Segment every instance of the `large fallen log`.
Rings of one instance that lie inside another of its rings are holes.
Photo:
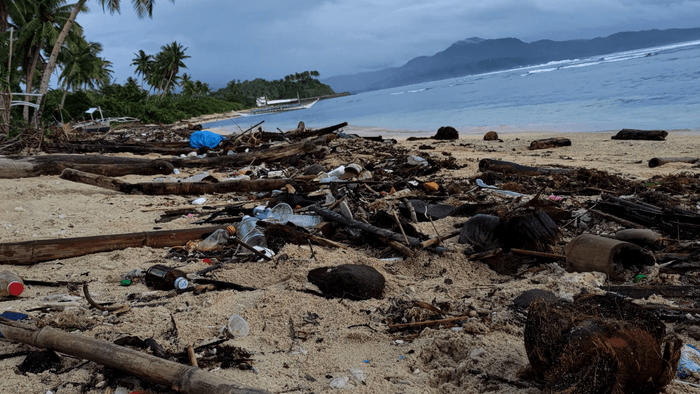
[[[676,157],[672,158],[653,158],[649,160],[648,166],[651,168],[657,167],[666,164],[674,162],[691,163],[691,164],[696,163],[700,160],[700,158],[688,157]]]
[[[0,264],[32,265],[39,262],[59,259],[76,257],[94,253],[125,249],[131,247],[150,247],[154,248],[180,246],[185,245],[188,241],[201,238],[205,234],[210,233],[223,227],[222,226],[189,229],[156,231],[84,237],[57,239],[38,240],[0,244]]]
[[[649,130],[627,129],[622,129],[615,135],[610,138],[616,140],[652,140],[663,141],[668,136],[668,132],[664,130]]]
[[[571,146],[571,140],[567,138],[559,137],[552,138],[542,139],[532,141],[529,147],[530,150],[543,149],[567,146]]]
[[[141,155],[149,154],[153,153],[167,155],[176,155],[185,154],[197,150],[189,146],[189,143],[185,142],[176,147],[161,146],[157,146],[149,144],[133,144],[101,143],[98,140],[93,142],[69,143],[51,143],[43,145],[45,151],[51,153],[93,153],[97,152],[102,153],[131,153]]]
[[[482,159],[479,163],[479,170],[483,172],[490,171],[506,173],[514,173],[526,175],[539,175],[562,174],[572,173],[576,171],[576,169],[548,168],[543,168],[526,166],[506,161],[487,159]]]
[[[88,360],[150,381],[154,383],[164,385],[182,393],[193,394],[252,394],[257,393],[262,394],[270,392],[261,389],[249,388],[227,380],[198,368],[177,363],[135,350],[98,339],[68,333],[51,327],[45,326],[40,328],[36,326],[0,318],[0,331],[4,337],[10,340],[37,347],[55,351],[79,358]]]
[[[122,176],[131,174],[146,175],[169,174],[173,172],[174,165],[165,160],[157,160],[111,157],[95,155],[44,155],[13,158],[0,157],[0,178],[12,179],[45,175],[59,175],[65,168],[71,168],[95,174],[107,176]]]
[[[292,185],[295,189],[302,190],[304,186],[290,179],[235,180],[215,183],[195,182],[163,182],[129,183],[117,179],[66,168],[60,175],[61,179],[87,184],[124,193],[139,193],[147,195],[195,195],[219,193],[246,192],[259,192],[277,190],[281,189],[287,185]]]

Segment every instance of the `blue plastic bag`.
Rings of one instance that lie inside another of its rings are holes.
[[[700,352],[693,345],[687,344],[682,348],[681,355],[679,365],[677,371],[677,376],[682,379],[686,378],[695,373],[696,374],[700,372],[700,365],[697,363],[700,362]]]
[[[215,133],[205,130],[201,130],[199,131],[195,131],[190,137],[190,146],[196,149],[206,147],[211,149],[217,147],[218,145],[225,137]]]

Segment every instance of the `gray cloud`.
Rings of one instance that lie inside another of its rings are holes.
[[[91,13],[77,16],[89,40],[102,43],[105,49],[103,55],[113,62],[117,81],[121,83],[129,76],[134,76],[131,60],[139,49],[155,54],[164,45],[175,40],[188,48],[188,73],[218,89],[231,79],[278,79],[289,73],[317,69],[325,77],[401,65],[415,56],[435,54],[459,39],[476,36],[487,38],[516,37],[528,42],[545,38],[559,40],[605,36],[620,31],[696,27],[700,26],[695,16],[700,14],[700,0],[595,0],[562,2],[558,0],[488,0],[472,1],[454,0],[432,1],[408,0],[333,0],[261,1],[248,3],[226,0],[176,0],[175,4],[163,1],[156,3],[153,19],[138,20],[129,3],[124,1],[121,15],[104,14],[94,3]]]

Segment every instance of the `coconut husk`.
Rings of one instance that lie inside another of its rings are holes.
[[[610,394],[658,392],[671,382],[678,365],[682,342],[673,336],[665,337],[665,325],[652,313],[619,297],[610,295],[600,296],[585,295],[578,298],[572,303],[537,300],[528,308],[528,317],[524,333],[527,355],[534,372],[546,382],[546,392],[574,394]]]

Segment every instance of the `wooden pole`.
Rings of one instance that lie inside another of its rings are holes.
[[[202,235],[225,227],[217,226],[189,229],[131,233],[60,239],[36,240],[23,242],[5,243],[0,244],[0,264],[30,265],[44,261],[82,256],[89,254],[124,249],[131,247],[142,247],[146,246],[154,248],[165,247],[181,246],[194,239],[201,239]]]
[[[40,348],[44,348],[87,360],[148,380],[152,382],[170,387],[177,391],[189,394],[265,394],[269,391],[246,387],[209,373],[199,368],[180,364],[105,341],[80,335],[70,334],[54,328],[46,326],[39,328],[35,326],[0,318],[0,332],[8,339]]]

